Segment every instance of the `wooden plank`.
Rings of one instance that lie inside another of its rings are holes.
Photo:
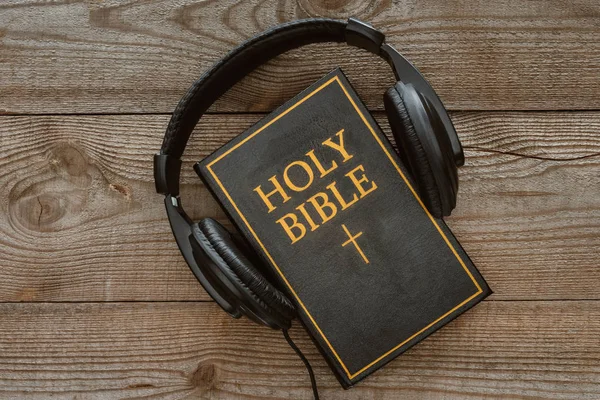
[[[187,268],[170,233],[160,196],[153,191],[152,156],[159,147],[168,116],[128,116],[62,116],[0,117],[0,188],[0,301],[74,301],[189,300],[208,299]],[[458,207],[447,221],[495,292],[491,299],[598,299],[600,282],[600,238],[598,234],[600,226],[600,112],[551,112],[531,113],[461,112],[453,114],[457,129],[467,149],[467,165],[460,170],[461,184]],[[202,121],[185,157],[183,199],[186,208],[195,219],[210,216],[228,222],[224,215],[191,169],[192,162],[201,158],[259,119],[260,115],[211,115]],[[376,114],[387,132],[388,128],[382,114]]]
[[[261,327],[247,320],[232,320],[212,303],[29,304],[0,304],[0,397],[5,398],[36,399],[100,399],[127,398],[162,399],[224,399],[311,398],[309,379],[302,363],[284,341],[280,332]],[[443,392],[444,399],[597,399],[600,395],[600,303],[586,301],[518,302],[483,302],[349,391],[341,388],[302,328],[293,328],[291,335],[313,365],[322,399],[439,399]]]
[[[317,16],[344,18],[355,16],[371,22],[386,33],[388,40],[414,62],[430,80],[450,109],[507,110],[600,109],[600,7],[595,0],[556,1],[550,6],[544,2],[500,1],[491,6],[484,0],[443,2],[427,0],[418,3],[356,0],[343,3],[322,1],[287,2],[265,1],[145,1],[93,1],[43,2],[32,0],[9,0],[0,6],[0,113],[75,113],[170,112],[191,82],[235,45],[268,27],[284,21]],[[383,91],[394,82],[387,66],[366,52],[336,45],[314,45],[277,59],[248,78],[214,108],[220,111],[269,111],[340,64],[371,108],[381,109]]]

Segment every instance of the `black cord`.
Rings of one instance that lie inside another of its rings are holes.
[[[314,398],[314,400],[319,400],[319,396],[316,383],[315,377],[312,368],[310,364],[306,358],[290,337],[287,329],[283,329],[283,334],[286,340],[292,349],[293,349],[303,362],[309,374],[311,382]]]

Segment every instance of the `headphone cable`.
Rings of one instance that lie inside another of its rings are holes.
[[[283,335],[287,342],[303,362],[309,374],[311,382],[313,394],[314,396],[314,400],[319,400],[319,396],[316,382],[314,374],[311,366],[309,362],[303,354],[290,337],[287,329],[283,329]]]

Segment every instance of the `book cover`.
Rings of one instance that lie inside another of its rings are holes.
[[[246,238],[296,305],[300,318],[343,386],[347,388],[370,374],[474,305],[492,292],[443,220],[432,217],[419,198],[404,167],[385,136],[355,92],[341,70],[337,68],[196,165],[195,169]]]

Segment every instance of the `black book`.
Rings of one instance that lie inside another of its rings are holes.
[[[480,301],[492,292],[443,220],[432,217],[419,198],[405,168],[379,127],[357,95],[340,69],[336,69],[280,107],[195,166],[196,170],[270,271],[297,306],[299,317],[345,389],[367,376]]]

